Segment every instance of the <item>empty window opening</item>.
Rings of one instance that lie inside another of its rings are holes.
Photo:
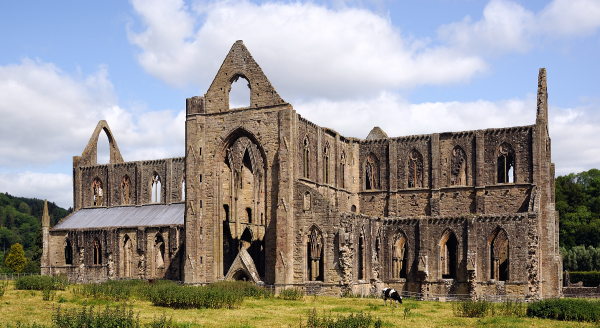
[[[103,202],[104,198],[103,193],[103,186],[102,182],[99,178],[95,178],[92,184],[93,200],[93,206],[103,206]]]
[[[368,155],[367,160],[365,166],[365,181],[366,179],[365,186],[366,190],[371,190],[379,188],[379,165],[377,157],[372,153]]]
[[[122,178],[121,185],[121,203],[125,205],[127,205],[131,204],[131,195],[132,191],[131,182],[130,178],[126,175]]]
[[[403,234],[399,234],[394,237],[395,243],[394,241],[392,252],[392,278],[398,279],[399,278],[406,278],[406,265],[407,261],[406,259],[407,255],[406,248],[406,238]]]
[[[358,265],[357,269],[358,273],[358,278],[359,280],[363,280],[365,279],[364,266],[364,249],[365,245],[364,238],[362,232],[359,238],[358,253]]]
[[[246,208],[246,211],[248,223],[252,224],[252,212],[251,208]]]
[[[266,224],[264,222],[264,216],[262,212],[261,215],[260,224],[262,225]]]
[[[457,146],[453,149],[452,153],[451,166],[451,184],[449,185],[456,186],[466,186],[466,155],[463,149]]]
[[[151,192],[151,202],[154,203],[160,203],[161,201],[162,187],[159,175],[155,173],[152,179]]]
[[[409,153],[408,177],[408,188],[423,188],[423,158],[420,152],[414,149]]]
[[[509,272],[509,244],[508,237],[505,231],[499,228],[492,236],[492,240],[490,244],[491,248],[491,263],[490,278],[499,281],[507,281]]]
[[[223,205],[224,213],[224,221],[228,222],[230,221],[229,214],[229,205],[225,204]]]
[[[108,137],[103,129],[99,135],[99,136],[97,144],[97,164],[105,164],[110,163],[110,147]]]
[[[351,206],[351,211],[352,213],[356,213],[357,207],[354,205]]]
[[[514,168],[515,164],[515,157],[514,152],[511,146],[506,143],[504,143],[499,147],[497,164],[498,166],[497,170],[498,174],[498,183],[514,183],[515,179],[515,172]]]
[[[329,148],[327,145],[324,149],[323,154],[323,182],[325,183],[329,183]]]
[[[307,257],[308,281],[323,281],[323,240],[321,232],[316,228],[312,228],[309,232],[308,238],[307,249],[308,256]]]
[[[93,243],[93,263],[94,265],[98,265],[102,264],[101,246],[99,240],[97,239],[95,239]]]
[[[445,232],[440,243],[440,268],[441,274],[443,279],[455,279],[456,277],[457,262],[458,242],[456,237],[454,233],[450,231]]]
[[[134,265],[133,260],[133,248],[131,238],[127,235],[124,236],[123,247],[123,273],[124,277],[132,277],[133,275],[133,269]]]
[[[68,265],[72,265],[73,263],[73,249],[70,240],[66,240],[64,252],[65,260],[65,264]]]
[[[164,240],[160,234],[157,234],[155,238],[155,242],[154,246],[155,250],[155,262],[156,268],[161,269],[159,268],[164,268],[164,267],[165,245]]]
[[[250,107],[250,91],[251,93],[250,85],[248,81],[245,77],[240,75],[236,75],[231,81],[231,86],[229,94],[229,108],[237,108]]]
[[[342,154],[340,160],[340,173],[339,171],[340,177],[340,188],[345,188],[345,171],[344,173],[345,158],[344,154]]]
[[[305,139],[304,141],[303,160],[303,177],[307,179],[309,178],[309,146],[308,139]]]
[[[185,177],[184,175],[182,179],[181,192],[181,200],[184,201],[185,201],[186,187],[185,189],[186,180],[185,182]]]

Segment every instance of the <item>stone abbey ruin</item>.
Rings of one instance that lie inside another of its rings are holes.
[[[562,261],[559,253],[558,218],[554,198],[554,165],[551,160],[545,68],[539,70],[536,120],[534,125],[507,128],[441,133],[390,138],[377,127],[365,139],[349,138],[305,120],[276,91],[241,41],[235,42],[205,95],[187,99],[185,157],[125,162],[105,120],[99,123],[82,155],[73,157],[74,212],[51,229],[44,220],[43,274],[65,273],[73,281],[97,281],[126,278],[179,280],[191,284],[205,284],[224,279],[246,279],[280,289],[293,286],[324,294],[339,295],[344,290],[363,291],[379,284],[428,297],[451,295],[507,295],[531,298],[549,297],[561,295]],[[250,91],[250,107],[229,108],[229,94],[232,83],[240,78],[247,80]],[[97,138],[103,129],[109,138],[110,164],[97,165]]]

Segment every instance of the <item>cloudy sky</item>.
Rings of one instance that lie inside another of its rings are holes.
[[[204,94],[233,42],[242,39],[281,96],[305,117],[319,125],[332,128],[346,136],[364,138],[373,126],[379,126],[391,136],[534,124],[538,68],[547,68],[553,158],[559,175],[600,167],[600,0],[509,1],[451,0],[393,1],[388,0],[274,1],[123,1],[0,1],[0,192],[27,197],[46,198],[66,208],[72,206],[72,157],[81,154],[99,120],[107,119],[125,161],[184,156],[184,98]],[[108,163],[108,141],[103,134],[100,141],[99,163]],[[244,106],[248,88],[235,86],[233,100]]]

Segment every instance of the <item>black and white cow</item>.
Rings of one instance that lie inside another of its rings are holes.
[[[385,306],[387,306],[387,300],[390,299],[390,304],[391,306],[395,300],[396,302],[396,307],[398,307],[398,303],[402,304],[402,298],[399,293],[395,290],[390,288],[385,288],[382,290],[384,301]]]

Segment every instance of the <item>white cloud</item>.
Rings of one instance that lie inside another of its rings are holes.
[[[595,34],[600,26],[600,2],[596,0],[555,0],[551,2],[539,12],[535,13],[524,8],[520,5],[506,0],[491,0],[484,10],[482,19],[474,23],[468,15],[463,21],[442,25],[438,30],[438,36],[441,40],[466,53],[477,54],[498,55],[513,52],[525,53],[535,47],[542,44],[544,39],[557,39],[567,37],[583,37]]]
[[[426,84],[445,84],[465,81],[487,68],[481,58],[460,53],[446,47],[428,46],[428,40],[415,40],[405,36],[389,20],[366,9],[347,8],[331,9],[308,2],[271,2],[258,5],[244,0],[197,4],[193,9],[187,8],[182,1],[134,1],[133,6],[145,26],[142,32],[129,31],[129,40],[141,49],[137,59],[145,70],[166,82],[177,85],[194,84],[205,90],[211,82],[219,66],[235,40],[242,39],[284,99],[314,97],[342,98],[351,95],[377,95],[379,91]]]
[[[0,66],[0,123],[0,167],[11,168],[27,167],[36,168],[47,166],[59,161],[69,161],[72,156],[81,154],[99,120],[107,120],[123,156],[127,160],[180,156],[184,154],[184,119],[183,112],[163,111],[141,113],[136,117],[119,105],[111,83],[108,79],[107,67],[102,67],[94,74],[84,77],[68,75],[52,64],[25,58],[20,64]],[[109,160],[100,156],[100,162]],[[104,153],[108,153],[107,147]]]
[[[7,192],[13,196],[46,199],[66,209],[72,206],[73,201],[72,186],[72,179],[71,175],[61,174],[52,174],[29,172],[21,172],[19,173],[0,173],[0,192]]]

